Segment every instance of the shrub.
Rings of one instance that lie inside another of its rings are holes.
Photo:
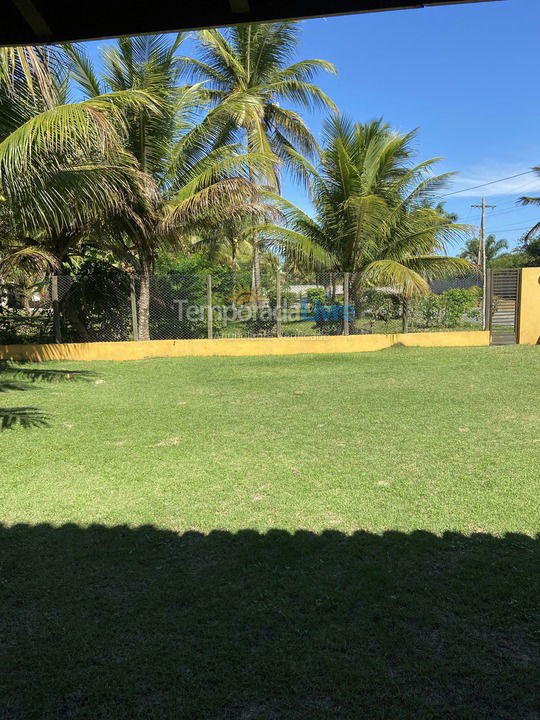
[[[308,302],[313,309],[316,304],[324,305],[327,301],[326,291],[321,287],[317,287],[315,288],[311,288],[306,291],[306,294]]]
[[[421,325],[422,327],[427,329],[439,326],[441,322],[441,297],[433,293],[431,293],[413,304],[413,317],[416,315],[420,317]]]
[[[296,293],[281,289],[281,307],[286,308],[290,307],[298,302],[298,297]],[[268,301],[271,307],[274,309],[277,307],[277,303],[276,290],[274,286],[268,290],[267,295]]]
[[[269,306],[259,308],[253,308],[249,318],[245,324],[245,330],[249,336],[258,337],[270,337],[275,336],[277,332],[276,327],[276,319],[274,309]]]
[[[81,265],[74,276],[65,276],[59,279],[60,308],[62,317],[62,331],[64,340],[80,340],[84,341],[101,340],[128,340],[132,334],[132,323],[130,307],[130,284],[129,275],[123,270],[102,260],[89,259]]]
[[[431,293],[412,302],[410,308],[412,321],[418,326],[425,329],[436,328],[456,328],[466,320],[478,320],[480,315],[479,306],[482,294],[481,288],[473,287],[469,289],[454,288],[439,294]]]
[[[329,303],[316,303],[313,310],[315,321],[315,325],[319,333],[323,335],[336,335],[343,334],[344,324],[344,308],[342,302],[336,300]]]
[[[399,317],[400,305],[399,297],[374,289],[365,290],[362,301],[365,315],[369,323],[370,331],[373,332],[376,321],[382,321],[388,326],[390,321]]]
[[[455,288],[443,292],[440,296],[442,315],[442,323],[444,327],[454,328],[461,324],[465,315],[476,319],[478,301],[476,288],[466,289],[461,289]]]

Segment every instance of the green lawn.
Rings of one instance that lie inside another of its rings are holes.
[[[159,359],[128,363],[49,363],[40,370],[70,370],[71,381],[51,381],[0,371],[0,417],[9,428],[0,433],[0,719],[35,718],[246,720],[354,718],[539,718],[540,629],[540,348],[514,347],[450,349],[394,348],[376,353],[330,356]]]

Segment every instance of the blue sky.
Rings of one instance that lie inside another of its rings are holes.
[[[319,83],[345,115],[362,122],[382,117],[399,131],[420,130],[416,143],[419,161],[435,156],[442,157],[440,171],[459,171],[445,192],[452,192],[527,171],[534,165],[540,165],[540,95],[538,91],[538,52],[540,36],[540,2],[536,0],[501,0],[503,1],[376,13],[304,21],[299,57],[320,57],[332,61],[337,67],[338,77],[320,76]],[[469,207],[484,194],[496,208],[487,212],[487,230],[515,245],[524,231],[540,219],[538,209],[516,207],[516,199],[523,194],[540,194],[540,179],[531,173],[514,179],[445,198],[447,209],[458,213],[461,221],[476,225],[479,221],[479,211]],[[310,206],[304,192],[287,181],[283,194],[306,210]],[[307,118],[315,134],[319,134],[322,118],[317,112]],[[91,43],[91,54],[103,43]],[[189,53],[193,45],[189,40],[183,51]]]

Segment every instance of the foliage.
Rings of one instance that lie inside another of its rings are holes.
[[[53,340],[53,321],[51,308],[47,306],[46,293],[45,289],[48,283],[42,282],[26,288],[26,292],[30,294],[34,292],[40,293],[45,298],[43,303],[45,307],[34,307],[30,306],[26,309],[21,307],[21,299],[18,295],[19,288],[6,285],[0,286],[0,344],[48,343]]]
[[[237,25],[223,30],[204,30],[199,32],[198,58],[185,57],[182,62],[190,77],[203,83],[209,99],[216,107],[212,117],[216,115],[223,121],[221,139],[234,139],[244,144],[247,150],[271,158],[271,165],[261,172],[253,166],[250,171],[250,179],[279,191],[280,183],[280,171],[283,166],[297,178],[305,179],[304,157],[315,157],[318,147],[312,133],[298,112],[286,106],[290,104],[308,111],[315,108],[336,110],[332,100],[312,81],[320,71],[335,73],[332,63],[319,59],[296,60],[295,56],[299,41],[300,25],[293,22]],[[260,290],[259,252],[267,246],[265,237],[250,230],[246,235],[252,244],[254,281],[255,290]],[[304,244],[297,252],[310,252],[310,245]]]
[[[354,272],[356,280],[351,287],[351,301],[355,303],[365,287],[388,286],[398,289],[403,296],[411,297],[428,292],[428,280],[472,271],[470,263],[463,259],[446,257],[443,253],[446,243],[463,233],[465,228],[449,221],[439,210],[430,206],[432,195],[443,186],[448,174],[436,176],[430,174],[435,158],[413,166],[411,144],[415,133],[398,134],[379,121],[363,125],[335,116],[328,120],[324,129],[324,146],[319,167],[308,169],[316,213],[314,220],[284,199],[275,199],[285,219],[285,226],[260,228],[268,236],[291,242],[297,247],[316,246],[322,249],[317,261],[331,269]]]
[[[297,294],[286,289],[281,288],[281,308],[289,308],[294,305],[298,305],[299,299]],[[267,295],[268,301],[271,307],[275,309],[277,306],[277,298],[275,285],[268,290]]]
[[[540,264],[540,240],[537,238],[540,231],[540,222],[538,222],[527,232],[523,239],[522,251],[529,256],[530,260],[529,264],[532,266]],[[540,206],[540,197],[535,197],[523,196],[519,201],[521,205],[526,205]],[[540,165],[531,169],[536,173],[536,175],[540,176]]]
[[[127,340],[133,338],[133,332],[130,305],[130,276],[123,270],[102,260],[86,260],[77,270],[76,275],[59,277],[60,293],[60,308],[63,322],[62,332],[64,341],[83,341],[102,340],[106,337],[111,340]]]
[[[327,299],[325,288],[319,287],[307,289],[306,294],[308,302],[312,309],[316,303],[322,304],[326,303]]]
[[[148,201],[138,173],[122,150],[121,136],[126,115],[138,107],[155,108],[147,94],[136,89],[124,89],[118,92],[101,94],[78,102],[68,102],[65,71],[52,67],[47,54],[35,54],[31,65],[25,64],[24,55],[0,55],[0,194],[9,214],[14,237],[51,240],[74,226],[87,227],[108,213],[126,211],[126,198],[134,197],[143,205]]]
[[[132,336],[127,270],[136,275],[139,338],[179,335],[178,325],[166,317],[167,297],[183,294],[197,305],[206,305],[205,277],[211,273],[215,304],[228,305],[244,295],[259,306],[251,326],[269,334],[276,330],[263,319],[263,307],[274,304],[273,289],[278,268],[317,284],[322,272],[353,272],[348,294],[363,330],[392,325],[399,315],[398,304],[414,306],[428,327],[456,323],[464,300],[456,295],[439,301],[428,295],[430,280],[470,272],[477,253],[477,240],[469,239],[462,258],[447,257],[446,244],[468,232],[445,208],[438,195],[449,174],[434,175],[437,158],[418,163],[413,147],[415,133],[397,133],[381,120],[361,125],[341,117],[330,99],[315,83],[319,73],[335,72],[331,63],[320,59],[297,59],[300,24],[279,22],[199,32],[195,58],[181,57],[183,34],[123,38],[100,50],[99,61],[94,64],[81,45],[67,44],[60,48],[21,48],[0,50],[0,277],[16,302],[0,306],[3,339],[50,339],[52,324],[50,307],[36,308],[31,301],[33,289],[61,270],[73,280],[61,299],[65,339],[94,339],[106,333],[118,340]],[[500,254],[506,243],[489,236],[487,246],[493,264],[527,265],[540,263],[539,224],[526,235],[519,253]],[[278,195],[282,177],[287,172],[309,189],[316,215],[312,218]],[[323,149],[319,148],[301,113],[316,108],[332,111],[323,129]],[[191,338],[206,335],[205,318],[189,321],[181,331]],[[326,293],[321,288],[307,294],[311,311],[327,305]],[[328,318],[317,319],[322,332],[329,331]],[[188,288],[187,271],[198,278]],[[281,303],[296,302],[283,291]],[[521,198],[524,204],[539,203],[536,198]],[[214,333],[223,331],[216,316]],[[167,278],[151,281],[153,273]]]
[[[490,264],[490,268],[517,268],[527,266],[531,260],[530,256],[518,249],[511,252],[499,254]],[[539,254],[539,261],[540,259],[540,252]]]
[[[529,233],[524,239],[520,249],[525,258],[525,266],[535,267],[540,265],[540,237],[534,234]],[[538,230],[540,231],[540,226]]]
[[[74,75],[85,95],[91,98],[104,88],[113,95],[127,89],[144,93],[153,100],[156,110],[145,107],[136,108],[126,117],[122,150],[140,174],[147,194],[153,198],[153,203],[145,206],[138,202],[131,203],[128,213],[121,213],[111,218],[105,228],[109,246],[141,275],[138,303],[139,319],[139,339],[150,338],[150,277],[159,248],[168,245],[180,250],[184,239],[201,230],[207,232],[218,224],[224,213],[233,217],[239,205],[245,211],[256,198],[257,190],[248,179],[253,167],[263,172],[271,162],[261,153],[243,152],[238,143],[224,142],[221,133],[223,122],[217,113],[202,120],[198,115],[207,104],[209,94],[199,85],[180,85],[181,62],[177,52],[183,40],[182,34],[175,37],[157,35],[134,38],[120,38],[115,46],[102,49],[103,77],[98,77],[91,63],[80,47],[66,46],[72,62]]]
[[[424,329],[439,328],[455,328],[463,324],[464,320],[476,321],[480,318],[481,288],[473,287],[469,289],[453,288],[439,294],[431,293],[415,301],[411,309],[414,322]]]
[[[497,240],[495,235],[489,234],[485,240],[485,248],[486,262],[488,267],[494,267],[493,263],[500,257],[501,251],[508,248],[508,243],[505,239]],[[473,263],[478,263],[480,248],[479,238],[475,237],[469,239],[465,244],[465,248],[460,256],[468,260]]]
[[[150,310],[150,337],[154,339],[183,338],[190,339],[207,337],[208,327],[206,310],[207,306],[206,273],[200,272],[171,272],[166,275],[153,277]],[[220,328],[214,320],[214,332],[218,337]]]
[[[255,337],[271,337],[276,335],[276,322],[275,309],[269,305],[261,307],[253,306],[251,309],[249,318],[245,323],[245,328],[247,335]]]
[[[373,289],[368,289],[364,292],[361,304],[361,309],[369,321],[370,332],[373,332],[376,320],[384,321],[388,330],[389,322],[399,317],[400,307],[399,298],[394,294]]]
[[[299,113],[285,107],[286,103],[308,110],[315,108],[336,110],[335,105],[312,81],[320,71],[334,73],[335,69],[330,62],[318,59],[296,61],[295,57],[299,42],[300,25],[293,22],[274,23],[237,25],[225,30],[204,30],[199,32],[198,58],[183,57],[184,66],[191,78],[203,82],[211,102],[219,108],[219,114],[225,118],[224,134],[246,142],[248,149],[274,157],[274,167],[262,176],[276,189],[279,185],[276,169],[278,162],[297,172],[302,166],[301,156],[305,154],[314,156],[318,145]]]
[[[451,328],[457,327],[461,323],[464,316],[471,316],[477,311],[479,298],[477,289],[473,288],[469,290],[464,289],[454,288],[446,291],[441,294],[442,315],[442,322],[443,326]]]
[[[342,302],[336,299],[332,300],[325,299],[324,302],[316,302],[313,307],[312,311],[315,319],[315,327],[321,335],[342,335],[344,328],[344,317],[345,309]]]

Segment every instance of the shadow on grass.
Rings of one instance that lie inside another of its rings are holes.
[[[15,392],[23,392],[32,389],[36,389],[36,383],[46,383],[93,379],[97,374],[86,371],[80,371],[27,367],[23,364],[6,361],[0,361],[0,393]],[[0,430],[5,430],[20,426],[26,429],[48,425],[48,416],[35,407],[0,407]]]
[[[523,535],[475,535],[386,532],[382,535],[273,531],[263,534],[252,531],[178,534],[150,527],[19,526],[0,528],[0,627],[4,665],[0,670],[0,716],[4,718],[184,718],[258,720],[320,718],[538,718],[540,541]]]
[[[11,407],[9,408],[0,408],[0,430],[6,430],[11,429],[15,426],[18,425],[26,429],[43,426],[48,424],[47,420],[48,416],[35,407]]]

